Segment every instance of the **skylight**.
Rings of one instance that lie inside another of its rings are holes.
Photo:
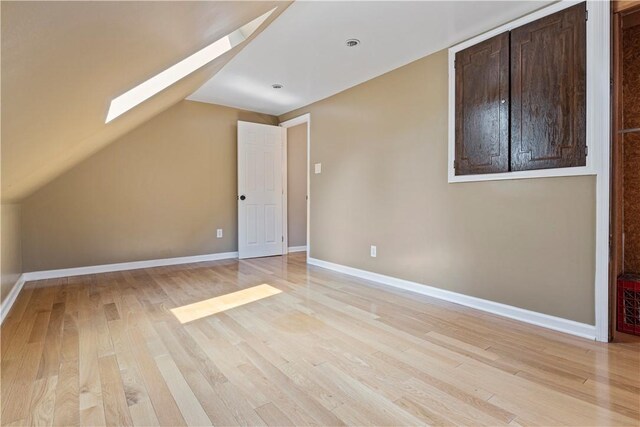
[[[273,12],[276,8],[269,11],[188,57],[112,100],[109,109],[105,123],[107,123],[188,75],[212,61],[247,39]]]

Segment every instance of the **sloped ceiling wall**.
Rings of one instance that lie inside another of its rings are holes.
[[[274,7],[280,6],[253,36],[257,35],[291,3],[285,2],[1,2],[2,41],[1,74],[2,202],[18,201],[120,136],[189,95],[224,66],[251,39],[110,123],[104,123],[110,100]]]

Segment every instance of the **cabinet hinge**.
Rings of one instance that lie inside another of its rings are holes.
[[[585,10],[585,21],[588,21],[588,10]]]
[[[456,68],[456,64],[457,60],[454,59],[454,70]]]
[[[457,165],[457,160],[454,160],[453,164],[453,168],[456,169]]]
[[[588,146],[585,146],[585,156],[588,156]]]

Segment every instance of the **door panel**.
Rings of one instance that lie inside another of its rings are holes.
[[[456,152],[455,174],[460,175],[507,172],[509,166],[509,34],[508,31],[457,53],[455,61],[456,95]]]
[[[581,166],[586,165],[586,20],[586,4],[582,3],[515,29],[511,31],[511,170],[525,170]]]
[[[258,242],[258,206],[254,204],[247,204],[245,210],[246,208],[246,243],[249,245],[256,245]]]
[[[276,242],[276,230],[277,228],[276,224],[277,212],[277,207],[274,205],[265,205],[265,242],[270,243]]]
[[[279,255],[283,253],[283,191],[282,160],[283,144],[287,142],[285,128],[239,121],[238,126],[238,238],[239,258]]]

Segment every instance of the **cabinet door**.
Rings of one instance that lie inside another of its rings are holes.
[[[582,166],[586,165],[586,72],[586,9],[585,2],[512,30],[511,35],[511,170],[525,170]]]
[[[455,64],[456,91],[455,120],[455,175],[461,175],[507,172],[509,168],[509,34],[507,32],[456,53]]]

